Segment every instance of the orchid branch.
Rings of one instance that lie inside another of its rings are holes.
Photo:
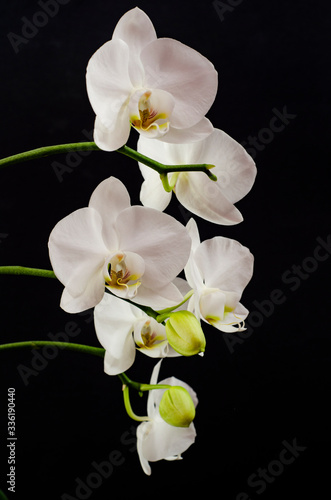
[[[24,152],[1,159],[0,160],[0,168],[10,165],[26,161],[49,156],[49,155],[58,154],[76,151],[94,151],[92,150],[103,151],[93,142],[80,142],[76,143],[72,143],[51,146],[47,146]],[[179,172],[200,171],[206,173],[211,180],[216,181],[217,177],[209,171],[215,165],[205,164],[170,165],[166,165],[156,161],[140,153],[125,145],[116,150],[116,151],[146,165],[163,175],[174,172]]]
[[[36,349],[47,346],[57,347],[60,349],[64,349],[89,354],[103,358],[106,352],[104,348],[100,348],[83,344],[79,344],[67,342],[55,341],[45,341],[33,340],[31,341],[26,341],[2,344],[0,344],[0,352],[4,351],[29,348],[30,349]],[[148,391],[154,389],[167,389],[171,387],[170,385],[154,384],[148,384],[136,382],[132,380],[124,372],[117,375],[125,386],[130,387],[140,392]]]
[[[49,270],[34,268],[19,266],[0,266],[0,274],[17,275],[25,275],[42,277],[49,278],[56,278],[56,277],[55,273],[51,270]]]
[[[33,349],[34,348],[38,348],[46,346],[51,346],[74,351],[93,355],[101,357],[104,357],[105,349],[81,344],[77,344],[68,342],[52,341],[24,341],[18,342],[4,344],[0,345],[0,351],[27,348]]]

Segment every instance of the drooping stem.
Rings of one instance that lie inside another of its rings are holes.
[[[99,147],[93,142],[78,142],[51,146],[47,146],[24,152],[1,159],[0,160],[0,168],[34,159],[46,157],[51,155],[77,151],[101,151]],[[211,180],[216,181],[217,177],[209,171],[215,165],[205,164],[170,165],[163,164],[143,155],[129,147],[125,145],[116,150],[116,151],[146,165],[155,170],[160,174],[165,174],[175,172],[179,172],[200,171],[206,173]]]
[[[32,349],[41,348],[45,346],[50,346],[57,347],[60,349],[64,349],[93,355],[95,356],[104,357],[105,349],[81,344],[77,344],[68,342],[48,341],[24,341],[18,342],[4,344],[0,345],[0,351],[23,349],[27,348]]]
[[[49,270],[34,268],[19,266],[0,266],[0,274],[17,275],[25,275],[42,277],[47,278],[56,278],[56,277],[55,273],[51,270]]]
[[[124,405],[127,413],[133,420],[141,422],[150,420],[151,419],[147,416],[142,417],[138,416],[133,412],[129,396],[129,386],[125,385],[123,385],[123,393]]]

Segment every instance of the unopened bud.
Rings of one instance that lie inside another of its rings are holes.
[[[198,320],[193,313],[186,311],[178,311],[171,314],[170,318],[166,322],[165,327],[168,341],[175,351],[184,356],[189,356],[204,352],[206,343],[205,336]]]
[[[159,412],[162,418],[169,424],[176,427],[189,427],[195,416],[195,407],[192,399],[188,391],[184,387],[178,386],[173,386],[165,391],[162,397],[159,407]]]

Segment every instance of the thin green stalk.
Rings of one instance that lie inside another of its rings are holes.
[[[125,385],[123,387],[123,393],[124,405],[127,413],[133,420],[141,422],[145,421],[149,421],[151,419],[147,416],[142,417],[138,416],[133,412],[129,396],[129,386]]]
[[[122,382],[124,386],[127,386],[133,388],[139,392],[144,392],[155,389],[167,389],[171,387],[170,385],[154,384],[147,384],[136,382],[132,380],[123,372],[123,373],[118,374],[118,376]]]
[[[12,350],[19,349],[30,348],[28,349],[39,348],[46,346],[50,346],[57,347],[60,349],[65,349],[97,356],[104,357],[105,349],[86,345],[66,342],[50,341],[25,341],[21,342],[17,342],[4,344],[0,345],[0,351]]]
[[[186,294],[181,302],[175,306],[171,307],[158,311],[158,314],[156,318],[155,318],[159,323],[162,322],[169,317],[171,312],[178,308],[182,305],[193,295],[194,291],[193,289]]]
[[[93,142],[80,142],[78,143],[72,143],[50,146],[41,147],[33,150],[31,150],[7,157],[0,160],[0,168],[6,166],[31,160],[49,156],[49,155],[58,154],[76,151],[81,151],[100,150],[97,145]]]
[[[56,278],[56,277],[55,273],[51,270],[32,268],[20,266],[0,266],[0,274],[17,275],[25,275],[42,277],[47,278]]]
[[[0,160],[0,168],[10,165],[48,156],[51,155],[77,151],[101,151],[99,147],[93,142],[79,142],[77,143],[73,143],[50,146],[43,147],[31,150],[7,157]],[[178,172],[201,171],[206,173],[211,180],[216,181],[217,177],[209,171],[215,165],[205,164],[170,165],[166,165],[147,157],[125,145],[116,150],[116,151],[146,165],[155,170],[160,174],[165,174],[173,172]]]

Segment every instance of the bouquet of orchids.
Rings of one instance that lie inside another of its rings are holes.
[[[121,181],[112,176],[102,181],[92,193],[87,207],[81,207],[58,222],[49,236],[49,253],[52,270],[25,268],[17,266],[1,266],[0,274],[28,274],[57,278],[64,286],[60,306],[64,311],[75,314],[94,307],[94,326],[101,348],[62,342],[63,347],[100,356],[104,359],[104,372],[110,376],[117,375],[122,383],[124,406],[129,416],[140,423],[137,428],[137,448],[143,471],[148,475],[152,472],[149,462],[176,459],[195,441],[196,432],[193,421],[198,400],[195,391],[183,381],[173,377],[157,381],[162,359],[168,357],[202,355],[207,347],[202,325],[209,324],[223,332],[243,330],[248,311],[240,302],[242,294],[253,274],[253,256],[248,249],[235,240],[219,236],[201,242],[197,223],[192,217],[185,227],[173,217],[164,213],[173,193],[185,208],[202,219],[220,225],[232,225],[242,222],[242,215],[234,205],[251,190],[256,174],[255,164],[243,147],[223,131],[215,128],[205,116],[217,94],[218,76],[213,64],[195,50],[173,39],[157,37],[152,22],[142,10],[134,7],[118,21],[111,40],[95,51],[88,64],[86,77],[88,97],[95,113],[94,142],[77,143],[43,147],[0,160],[0,166],[67,151],[90,150],[117,151],[137,161],[143,178],[140,194],[141,205],[131,206],[129,193]],[[157,361],[148,383],[135,382],[125,373],[134,363],[137,351]],[[136,416],[130,402],[129,390],[148,391],[146,416]],[[130,149],[126,144],[133,128],[138,132],[137,150]],[[0,345],[1,350],[32,345],[32,341]],[[60,344],[56,342],[33,341],[33,345]]]

